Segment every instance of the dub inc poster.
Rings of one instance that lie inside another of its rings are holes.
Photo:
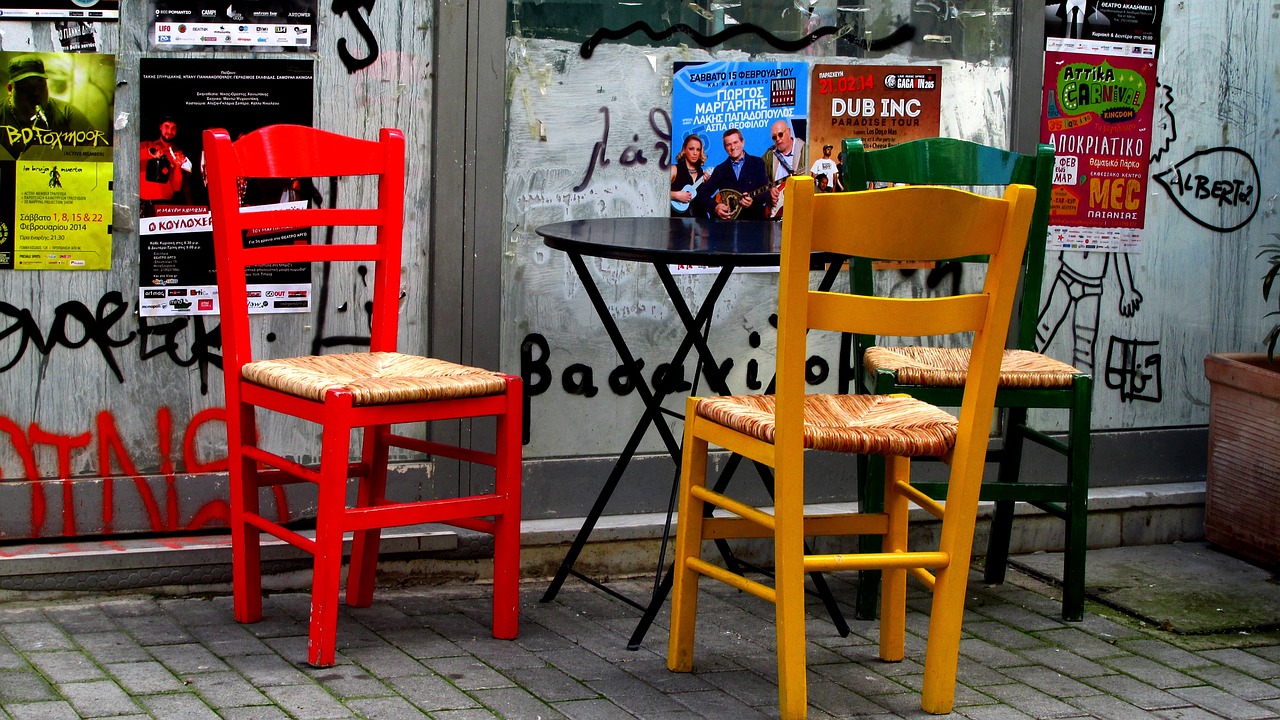
[[[233,139],[270,123],[312,125],[314,63],[310,60],[144,58],[140,60],[139,227],[139,311],[142,316],[218,314],[215,261],[202,142],[205,128],[225,128]],[[310,266],[304,263],[250,268],[249,299],[251,313],[309,312],[312,296]],[[240,186],[242,204],[267,209],[305,207],[314,196],[309,180],[246,179]],[[287,228],[253,232],[245,238],[246,247],[310,242],[310,228]]]
[[[115,82],[114,56],[94,54],[0,52],[0,88],[5,88],[7,97],[0,109],[0,269],[55,270],[107,270],[111,264],[113,106]]]

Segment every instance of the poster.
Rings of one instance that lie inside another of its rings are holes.
[[[842,161],[843,140],[850,137],[862,137],[866,149],[875,150],[926,137],[938,137],[940,130],[942,68],[935,66],[816,65],[812,71],[810,125],[812,152],[810,172],[821,185],[820,174],[828,175],[827,188],[842,191],[837,168]]]
[[[674,141],[679,143],[671,170],[672,216],[710,217],[721,220],[758,219],[780,220],[785,208],[785,181],[790,175],[806,173],[809,167],[807,112],[809,99],[808,64],[800,62],[713,62],[681,65],[674,72],[672,123]]]
[[[111,238],[113,165],[112,158],[115,73],[114,56],[94,54],[0,52],[0,66],[6,75],[3,87],[6,97],[0,109],[0,269],[53,270],[99,270],[111,267]]]
[[[119,0],[0,0],[0,19],[7,20],[21,19],[36,20],[72,19],[91,22],[110,21],[119,21]]]
[[[159,50],[188,48],[194,46],[217,46],[228,49],[312,51],[316,49],[317,0],[155,0],[151,37],[153,48]]]
[[[214,251],[203,168],[202,133],[207,128],[226,128],[233,138],[270,123],[312,124],[314,69],[312,60],[142,58],[140,64],[139,235],[140,245],[139,309],[142,316],[218,314]],[[310,265],[304,264],[258,267],[249,280],[250,309],[254,313],[309,312],[312,298]],[[305,207],[312,194],[309,182],[249,180],[243,184],[242,203],[270,207]],[[246,238],[247,246],[310,242],[310,228],[263,231]]]
[[[1041,121],[1041,141],[1054,145],[1056,156],[1048,245],[1049,250],[1138,252],[1143,247],[1156,82],[1156,60],[1162,0],[1139,2],[1111,0],[1046,0],[1045,98]]]

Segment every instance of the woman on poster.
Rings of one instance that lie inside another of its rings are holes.
[[[670,199],[673,217],[706,217],[700,207],[692,203],[699,188],[711,175],[704,170],[705,153],[702,139],[696,133],[685,137],[682,147],[671,166]]]

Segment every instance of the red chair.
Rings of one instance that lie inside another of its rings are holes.
[[[229,446],[235,617],[245,623],[261,618],[260,534],[264,531],[314,555],[308,662],[320,668],[334,663],[344,533],[354,533],[346,596],[348,606],[367,607],[372,600],[381,528],[438,522],[494,534],[493,636],[507,640],[517,636],[521,469],[521,381],[517,377],[396,352],[404,201],[405,137],[396,129],[382,129],[377,143],[299,126],[275,125],[247,134],[233,143],[225,130],[205,130],[204,142],[217,263]],[[253,360],[246,290],[246,267],[266,264],[339,261],[374,264],[370,352]],[[494,490],[461,497],[403,502],[386,498],[387,466],[390,446],[494,467]],[[244,212],[236,184],[255,178],[307,178],[370,175],[377,179],[377,207]],[[257,409],[285,414],[319,425],[321,444],[319,468],[306,467],[257,446]],[[267,518],[258,509],[261,488],[307,481],[318,486],[314,541]],[[393,434],[392,424],[496,417],[497,443],[493,453]],[[307,226],[367,226],[376,228],[374,242],[244,247],[245,230]],[[363,455],[354,463],[349,449],[354,429],[363,428]],[[359,478],[355,506],[347,506],[348,479]]]

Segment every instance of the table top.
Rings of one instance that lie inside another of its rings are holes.
[[[587,256],[655,263],[719,266],[773,266],[779,264],[781,241],[781,223],[770,221],[716,221],[693,218],[645,217],[601,218],[560,222],[542,226],[535,229],[548,247]]]

